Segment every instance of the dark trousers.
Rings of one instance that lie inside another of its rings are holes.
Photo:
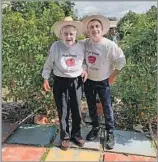
[[[97,111],[96,104],[96,94],[98,94],[100,100],[103,106],[103,110],[105,119],[105,123],[106,129],[108,133],[113,133],[114,127],[114,119],[112,107],[111,98],[110,87],[108,81],[108,79],[106,79],[102,81],[94,81],[87,79],[87,80],[84,85],[84,88],[87,101],[89,111],[90,119],[91,117],[93,127],[95,127],[99,126]]]
[[[68,139],[70,138],[69,133],[69,125],[68,121],[69,119],[70,111],[71,109],[72,119],[72,124],[71,137],[80,136],[81,134],[81,104],[82,88],[81,90],[82,84],[82,80],[81,76],[80,76],[76,78],[66,78],[54,76],[53,91],[58,113],[60,124],[60,139]]]

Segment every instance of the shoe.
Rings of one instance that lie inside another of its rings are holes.
[[[98,127],[93,127],[88,134],[86,138],[87,141],[92,141],[96,139],[99,133],[100,128]]]
[[[113,134],[108,134],[107,137],[106,148],[109,149],[113,149],[113,148],[115,144],[114,138],[114,134],[112,133]]]
[[[61,149],[65,151],[70,147],[70,140],[68,139],[63,139],[61,142]]]
[[[77,137],[72,137],[71,140],[73,142],[80,147],[83,147],[85,143],[85,140],[80,136],[75,136]]]

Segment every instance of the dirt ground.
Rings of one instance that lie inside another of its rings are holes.
[[[26,108],[23,104],[19,103],[3,103],[2,106],[2,122],[13,123],[18,123],[22,122],[27,123],[46,124],[50,124],[48,123],[55,124],[53,123],[58,124],[59,122],[57,116],[53,118],[54,117],[47,117],[47,115],[42,112],[38,112],[28,118],[27,118],[32,112]],[[129,122],[129,120],[126,115],[123,105],[119,104],[113,106],[114,116],[115,120],[115,124],[116,128],[126,130],[132,130],[140,132],[144,132],[149,136],[156,139],[157,133],[157,117],[153,118],[150,123],[143,123],[143,125],[137,124],[134,128],[134,123]],[[83,118],[86,116],[88,111],[86,102],[84,100],[82,103],[82,112]],[[98,107],[97,111],[99,115],[102,115],[103,113],[102,107],[99,103],[97,106]]]

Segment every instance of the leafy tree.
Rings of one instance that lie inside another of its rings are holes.
[[[121,18],[117,25],[117,30],[119,34],[120,40],[124,38],[124,36],[131,33],[131,29],[135,24],[136,22],[137,24],[139,14],[134,13],[136,12],[129,11],[125,16]]]
[[[51,30],[52,26],[56,21],[60,20],[64,17],[64,13],[62,9],[57,5],[53,2],[50,2],[48,8],[44,8],[41,15],[39,16],[40,12],[37,11],[39,3],[37,2],[32,2],[26,3],[21,3],[26,5],[24,13],[20,8],[16,11],[7,9],[3,15],[2,28],[3,35],[2,46],[3,44],[2,53],[2,77],[3,85],[2,85],[6,92],[6,94],[3,99],[3,100],[7,101],[11,99],[16,102],[19,101],[26,103],[30,109],[43,108],[53,107],[54,103],[53,100],[52,93],[45,94],[42,87],[43,80],[41,76],[41,72],[45,61],[48,55],[48,51],[51,45],[57,38],[53,35]]]
[[[54,2],[64,11],[65,16],[72,16],[75,21],[77,18],[75,14],[74,16],[74,9],[75,3],[68,0],[63,0],[65,1],[58,1]]]
[[[42,15],[45,9],[47,9],[51,8],[51,3],[46,1],[44,2],[37,2],[31,3],[33,2],[27,2],[23,1],[21,2],[11,1],[11,2],[8,8],[6,8],[3,12],[4,15],[5,13],[8,9],[13,12],[17,12],[21,13],[23,18],[28,19],[34,12],[37,17],[43,16]],[[34,10],[29,10],[32,9]]]
[[[49,1],[39,2],[31,3],[33,2],[26,2],[22,1],[22,2],[11,1],[10,6],[9,5],[10,10],[16,12],[20,12],[24,17],[25,18],[29,18],[30,14],[28,15],[30,8],[34,8],[34,11],[31,12],[35,12],[36,16],[40,17],[43,13],[45,9],[49,9],[51,8],[51,4],[53,4]],[[59,8],[63,10],[65,16],[71,16],[75,19],[77,19],[76,15],[74,15],[74,9],[75,3],[68,0],[64,0],[66,1],[58,1],[52,2],[61,7]],[[4,13],[6,12],[6,8],[3,12]]]
[[[156,11],[157,10],[155,7],[150,9],[147,13],[143,14],[135,14],[131,13],[132,16],[125,15],[125,19],[123,16],[122,20],[127,20],[120,22],[120,27],[124,29],[124,36],[120,43],[120,45],[123,49],[127,60],[127,64],[121,73],[117,83],[112,87],[113,94],[121,98],[123,102],[127,105],[126,112],[128,112],[127,116],[131,122],[139,122],[145,120],[147,121],[150,116],[156,115],[156,71],[157,67],[156,58],[157,52],[156,48],[157,40],[157,20],[155,19]],[[130,28],[125,24],[128,22],[134,22]],[[128,32],[126,31],[130,31],[130,35]],[[142,118],[141,114],[144,114]]]

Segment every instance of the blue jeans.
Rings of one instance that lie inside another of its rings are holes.
[[[98,94],[100,100],[103,106],[103,110],[105,119],[105,123],[106,129],[108,133],[113,133],[114,127],[114,119],[112,107],[111,96],[110,87],[108,81],[108,79],[106,79],[102,81],[94,81],[87,79],[87,80],[84,85],[85,94],[87,101],[89,112],[90,117],[92,121],[92,126],[94,127],[98,127],[99,125],[97,112],[96,101],[96,94]]]

